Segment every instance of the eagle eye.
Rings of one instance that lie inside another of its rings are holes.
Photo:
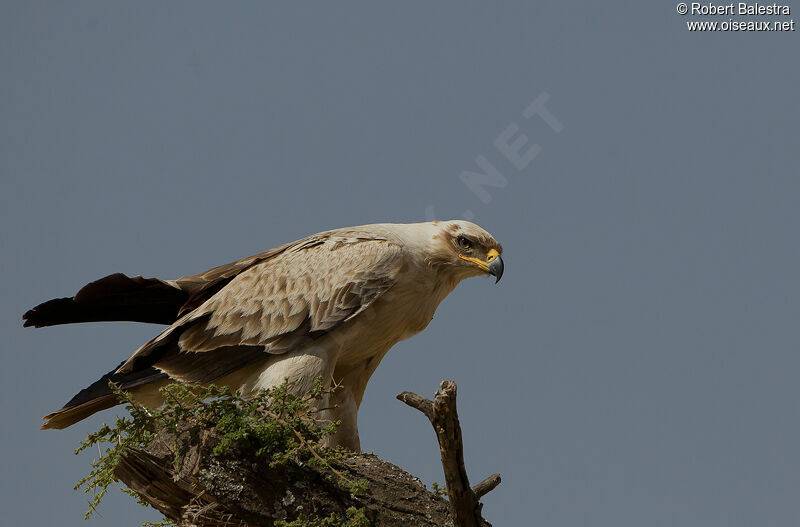
[[[473,243],[465,237],[464,236],[460,236],[457,238],[457,242],[460,248],[464,250],[471,250],[473,246]]]

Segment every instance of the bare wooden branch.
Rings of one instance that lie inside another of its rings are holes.
[[[490,476],[489,476],[477,484],[472,487],[472,492],[476,495],[478,499],[490,492],[495,488],[501,483],[501,478],[499,473],[496,473]]]
[[[423,397],[409,391],[405,391],[397,395],[397,399],[414,408],[419,410],[429,418],[432,422],[434,417],[433,410],[433,402]]]
[[[496,474],[479,483],[474,489],[470,487],[463,456],[463,443],[456,405],[457,387],[455,382],[446,380],[441,383],[433,402],[412,392],[402,392],[397,398],[424,413],[429,419],[435,430],[440,448],[440,453],[448,492],[456,527],[479,527],[484,525],[480,512],[482,507],[478,499],[500,484],[500,475]]]
[[[434,416],[433,425],[439,441],[441,458],[444,469],[446,483],[455,518],[455,523],[460,527],[480,527],[480,518],[477,512],[478,501],[471,489],[463,458],[463,445],[456,407],[457,385],[452,381],[441,381],[440,390],[436,394],[434,400]]]

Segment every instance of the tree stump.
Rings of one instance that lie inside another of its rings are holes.
[[[374,455],[353,453],[334,465],[337,471],[346,471],[349,480],[367,480],[366,493],[355,495],[324,470],[310,464],[289,463],[273,466],[246,449],[236,452],[235,456],[216,457],[212,452],[218,440],[214,430],[187,430],[177,436],[163,431],[144,449],[127,449],[114,472],[115,476],[150,505],[181,526],[213,527],[224,526],[272,526],[277,520],[319,519],[328,517],[347,518],[356,511],[373,526],[417,526],[492,527],[481,516],[479,498],[498,485],[501,479],[495,474],[470,489],[464,464],[461,433],[455,406],[456,384],[444,380],[433,402],[409,392],[398,395],[399,399],[423,412],[432,422],[439,442],[450,501],[427,489],[419,479]],[[176,447],[181,466],[175,467]],[[361,525],[355,517],[347,525]]]

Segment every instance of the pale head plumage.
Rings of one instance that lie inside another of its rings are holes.
[[[473,276],[502,273],[501,261],[502,246],[490,233],[474,223],[464,220],[448,220],[421,223],[392,225],[402,237],[404,245],[424,259],[426,264],[435,268],[436,272],[448,274],[456,281]],[[497,259],[495,266],[490,271],[489,266]]]

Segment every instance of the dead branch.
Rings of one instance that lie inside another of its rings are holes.
[[[489,476],[471,488],[473,492],[478,498],[480,498],[498,486],[501,482],[501,478],[499,473],[496,473],[490,476]]]
[[[480,527],[485,523],[481,516],[480,498],[500,484],[500,474],[495,474],[482,481],[473,488],[470,487],[463,456],[463,442],[456,407],[457,384],[452,381],[442,381],[433,401],[407,391],[397,395],[398,399],[419,410],[427,416],[433,426],[439,443],[441,458],[445,478],[456,527]]]

